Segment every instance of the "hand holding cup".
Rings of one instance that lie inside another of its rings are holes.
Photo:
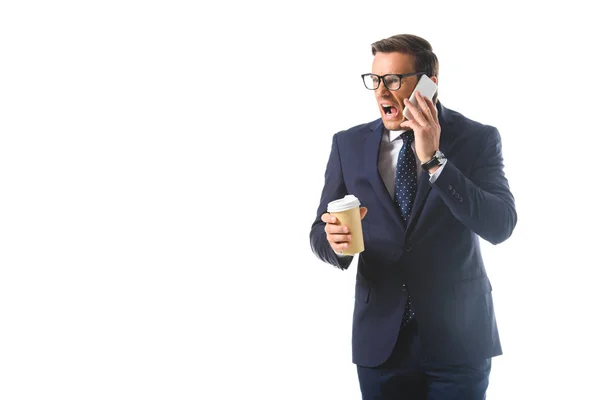
[[[336,253],[351,255],[364,251],[364,247],[361,221],[367,213],[367,207],[359,207],[358,199],[351,195],[349,195],[344,198],[330,203],[328,209],[328,213],[323,214],[321,218],[324,223],[326,223],[325,230],[329,244]]]

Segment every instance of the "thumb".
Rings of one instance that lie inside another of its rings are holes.
[[[368,211],[369,210],[365,207],[360,207],[360,211],[361,221],[365,217]]]

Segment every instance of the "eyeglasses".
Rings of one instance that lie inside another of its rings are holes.
[[[385,87],[390,90],[393,91],[399,90],[401,86],[403,78],[417,75],[418,76],[425,74],[425,72],[415,72],[417,73],[399,74],[386,74],[382,76],[374,74],[365,74],[361,75],[364,84],[366,88],[370,90],[374,90],[378,89],[381,81],[383,80]]]

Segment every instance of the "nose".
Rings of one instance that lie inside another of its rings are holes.
[[[375,90],[377,96],[380,97],[384,97],[388,95],[389,93],[389,89],[384,85],[383,81],[380,81],[379,87]]]

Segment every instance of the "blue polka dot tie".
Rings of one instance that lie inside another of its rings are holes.
[[[417,190],[417,182],[416,159],[412,147],[412,143],[414,140],[414,135],[413,131],[409,131],[402,134],[403,144],[399,154],[396,171],[395,192],[395,200],[400,209],[401,216],[405,223],[408,221]]]
[[[410,216],[417,189],[417,179],[416,160],[415,155],[412,149],[412,144],[414,140],[414,131],[410,131],[400,134],[404,144],[399,153],[396,171],[395,192],[395,200],[400,210],[401,217],[406,225]],[[403,326],[415,317],[411,305],[410,294],[407,299],[401,326]]]

